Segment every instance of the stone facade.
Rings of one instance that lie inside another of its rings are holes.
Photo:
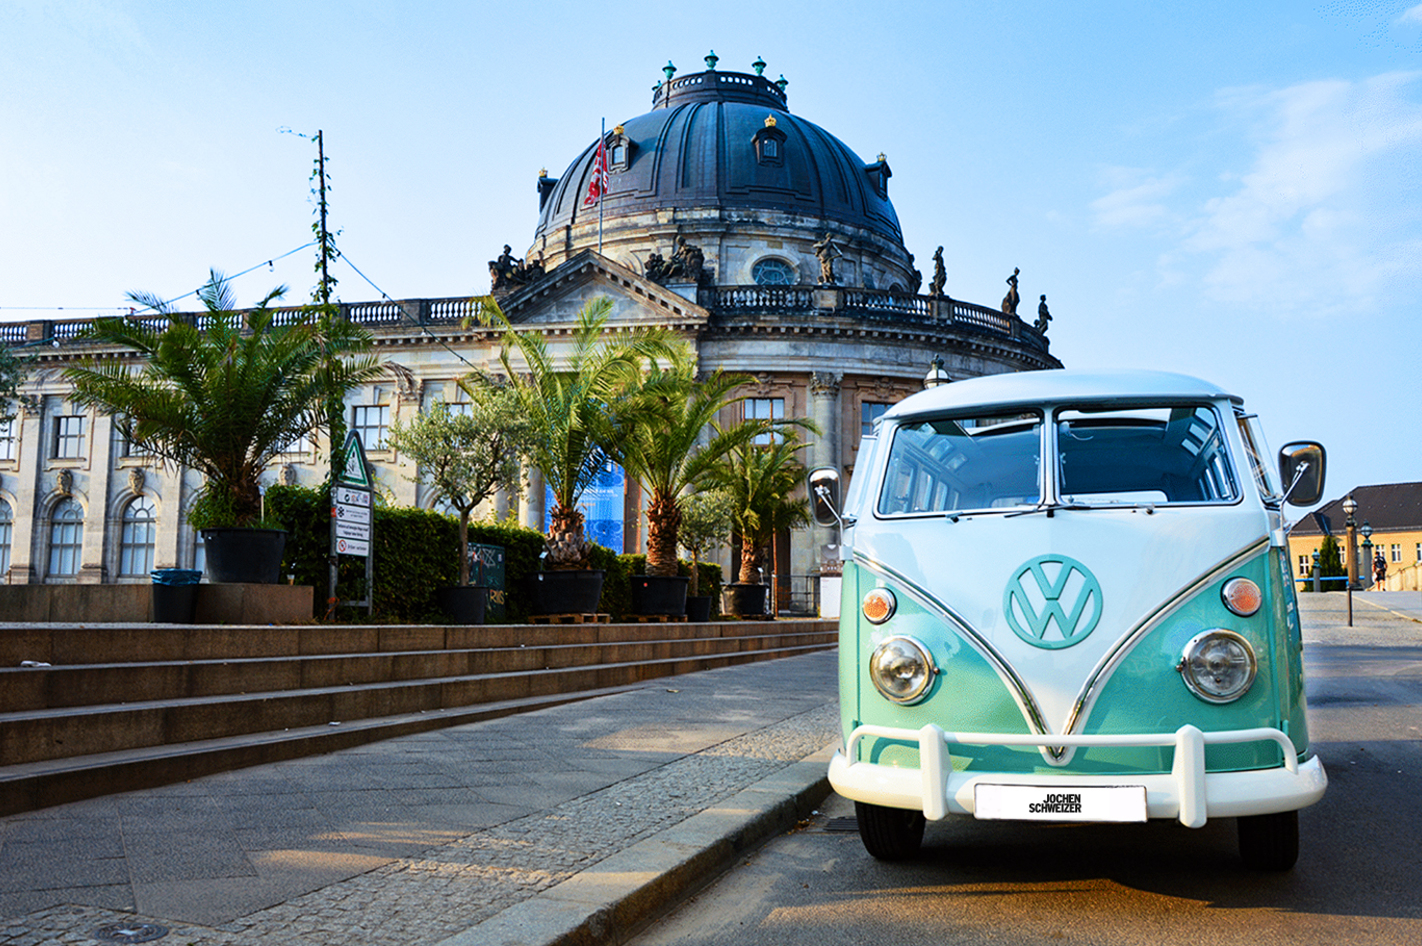
[[[1059,367],[1042,332],[999,309],[917,292],[922,279],[902,241],[887,193],[888,162],[863,163],[831,135],[785,112],[784,93],[755,75],[730,81],[723,72],[715,85],[702,77],[685,92],[658,90],[656,109],[721,106],[718,88],[736,96],[725,108],[755,109],[756,133],[696,150],[718,164],[709,171],[691,157],[658,154],[666,145],[637,131],[664,119],[646,115],[608,133],[617,151],[602,221],[582,204],[594,147],[575,160],[560,179],[539,176],[540,222],[518,279],[495,279],[495,294],[512,323],[545,332],[555,357],[580,307],[597,296],[612,299],[612,326],[663,325],[693,345],[702,369],[742,372],[753,378],[727,422],[753,414],[813,418],[824,434],[806,447],[806,466],[831,465],[852,477],[860,434],[887,406],[920,389],[936,355],[951,378]],[[71,407],[61,369],[78,357],[128,358],[78,342],[79,321],[4,325],[4,342],[29,349],[36,362],[24,392],[35,396],[0,447],[0,560],[11,583],[145,582],[152,567],[195,567],[202,550],[184,516],[200,484],[195,475],[128,452],[107,416]],[[348,398],[346,419],[364,438],[379,488],[392,503],[432,507],[438,498],[410,479],[416,471],[380,442],[380,431],[435,402],[459,400],[456,379],[474,368],[498,370],[498,332],[462,321],[475,310],[470,299],[421,299],[342,305],[344,316],[373,329],[386,376]],[[818,527],[777,541],[775,570],[801,579],[834,569],[830,531]],[[325,443],[300,443],[268,470],[267,481],[315,486],[325,478]],[[542,527],[542,483],[530,472],[530,488],[518,502],[501,495],[483,512]],[[646,263],[653,252],[667,258],[689,244],[705,259],[698,279],[661,278]],[[643,549],[639,491],[632,488],[625,501],[624,550]],[[786,158],[783,182],[778,167],[753,165],[769,138]],[[822,264],[826,241],[834,243],[831,283]],[[705,134],[736,124],[724,116],[698,133]],[[798,145],[815,159],[796,165]]]

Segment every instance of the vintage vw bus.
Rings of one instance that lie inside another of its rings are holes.
[[[1298,855],[1298,810],[1319,800],[1327,786],[1324,768],[1309,748],[1299,621],[1287,559],[1282,504],[1312,505],[1322,494],[1324,451],[1317,443],[1293,443],[1280,452],[1281,475],[1268,462],[1261,430],[1238,398],[1206,382],[1173,373],[1052,370],[982,377],[915,394],[889,410],[862,443],[847,497],[839,508],[837,472],[817,469],[808,478],[817,520],[842,526],[840,685],[844,742],[828,773],[835,791],[855,801],[861,838],[875,858],[900,859],[918,850],[927,820],[963,813],[979,818],[1125,823],[1169,818],[1197,828],[1213,817],[1237,817],[1241,857],[1255,869],[1289,869]]]

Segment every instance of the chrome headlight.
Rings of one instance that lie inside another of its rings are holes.
[[[922,698],[931,686],[937,671],[928,652],[922,644],[908,637],[891,637],[877,646],[870,657],[869,673],[874,686],[887,699],[898,704],[910,704]]]
[[[1239,699],[1249,690],[1257,673],[1257,659],[1248,641],[1238,634],[1224,629],[1213,629],[1197,635],[1185,647],[1178,669],[1186,685],[1194,695],[1210,703],[1227,703]]]

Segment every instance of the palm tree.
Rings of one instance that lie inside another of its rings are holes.
[[[691,352],[681,348],[665,367],[656,364],[627,399],[634,408],[632,423],[626,437],[618,442],[614,459],[621,463],[629,477],[652,495],[648,511],[647,575],[672,577],[678,574],[677,550],[684,492],[697,490],[707,480],[713,467],[733,450],[748,443],[769,429],[763,421],[744,422],[724,430],[713,426],[719,411],[741,399],[734,392],[751,378],[718,370],[708,378],[698,380]],[[708,441],[704,438],[708,429],[714,432]]]
[[[110,412],[123,435],[158,457],[201,473],[206,479],[202,499],[188,515],[194,527],[250,525],[261,518],[260,474],[289,443],[323,427],[327,398],[339,397],[379,374],[383,367],[372,354],[370,332],[340,319],[319,328],[306,316],[291,324],[277,324],[272,306],[285,293],[285,286],[270,291],[244,318],[224,277],[214,269],[197,296],[207,311],[194,323],[172,314],[168,306],[152,294],[133,292],[129,298],[167,318],[101,318],[81,337],[135,351],[145,362],[135,370],[125,360],[92,359],[64,371],[77,403]]]
[[[789,498],[801,481],[803,469],[795,454],[803,445],[792,432],[778,433],[769,445],[748,444],[731,451],[714,472],[713,479],[717,487],[726,491],[732,500],[731,521],[740,538],[741,548],[738,582],[746,584],[758,583],[763,549],[780,530],[807,525],[810,520],[808,500]],[[809,429],[814,429],[807,423],[801,423]]]
[[[536,437],[528,455],[553,494],[548,541],[549,565],[556,569],[586,568],[591,548],[583,536],[583,514],[576,508],[583,493],[603,468],[607,459],[618,451],[617,441],[626,434],[633,405],[617,395],[637,384],[645,358],[672,358],[672,335],[662,328],[606,333],[606,326],[613,302],[601,297],[584,304],[568,337],[570,349],[561,359],[554,356],[541,332],[516,330],[495,306],[490,308],[493,318],[505,328],[500,361]],[[476,376],[469,381],[476,386],[491,383],[490,379]],[[516,350],[523,361],[522,370],[515,366],[512,354]]]

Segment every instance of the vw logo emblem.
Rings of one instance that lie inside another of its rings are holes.
[[[1045,555],[1034,558],[1019,567],[1008,581],[1004,595],[1004,614],[1013,631],[1023,640],[1034,646],[1049,649],[1065,648],[1080,642],[1094,630],[1102,614],[1102,590],[1095,576],[1080,562],[1063,555]]]

